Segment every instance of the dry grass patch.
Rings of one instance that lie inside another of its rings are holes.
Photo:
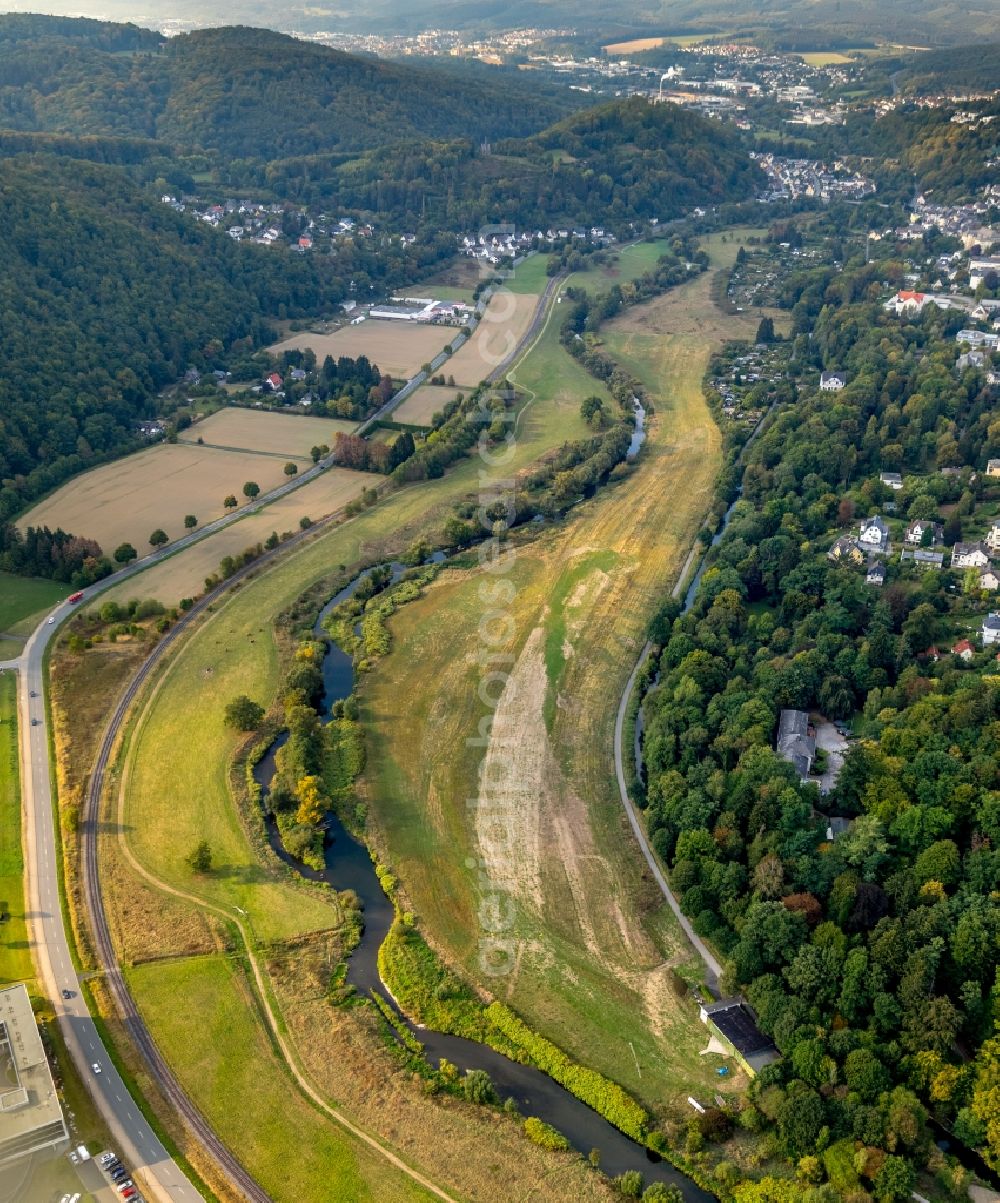
[[[611,55],[626,55],[639,53],[660,47],[669,40],[665,37],[646,37],[605,45],[603,48],[605,52]]]
[[[242,501],[243,482],[254,479],[265,493],[284,481],[284,458],[250,452],[233,452],[210,447],[164,443],[79,475],[31,509],[18,523],[22,529],[30,525],[56,527],[96,540],[109,555],[122,541],[130,541],[141,555],[149,551],[148,536],[161,527],[172,540],[184,535],[183,516],[194,513],[202,525],[224,514],[225,495],[234,493]],[[300,469],[308,464],[307,456],[299,460]]]
[[[287,459],[308,459],[312,446],[325,444],[332,447],[337,432],[349,432],[355,428],[355,423],[327,418],[290,414],[284,414],[261,410],[227,407],[196,423],[180,435],[179,443],[196,444],[200,437],[206,446],[238,451],[251,451]]]
[[[503,288],[492,297],[473,335],[446,364],[442,370],[455,379],[458,385],[473,387],[485,378],[494,367],[513,351],[529,327],[538,302],[538,295],[534,293],[515,293]]]
[[[290,350],[312,349],[321,363],[326,355],[357,357],[364,355],[385,374],[398,378],[409,378],[419,371],[422,364],[431,360],[457,333],[457,329],[412,322],[369,319],[356,326],[348,325],[328,334],[300,333],[267,349],[274,355]]]
[[[692,952],[651,886],[623,816],[614,777],[612,729],[622,689],[644,640],[646,623],[678,574],[709,503],[720,458],[720,437],[701,392],[701,380],[711,351],[724,338],[754,336],[757,319],[721,314],[711,299],[709,274],[627,314],[602,332],[610,351],[644,380],[656,407],[643,457],[627,478],[575,510],[563,526],[520,548],[508,580],[514,587],[507,637],[489,651],[509,657],[509,673],[484,750],[466,745],[487,711],[477,697],[484,599],[479,574],[448,575],[393,618],[394,651],[365,682],[364,707],[371,731],[368,783],[381,839],[424,927],[471,979],[510,1002],[534,1026],[656,1107],[682,1100],[690,1090],[719,1089],[694,1005],[673,990],[672,967],[692,963]],[[479,967],[478,899],[491,887],[513,904],[516,958],[512,974],[487,980]],[[501,832],[465,800],[485,799],[505,819]],[[738,244],[714,240],[710,247],[717,268],[732,261]]]
[[[218,571],[223,557],[237,555],[246,548],[266,540],[273,533],[298,532],[303,517],[315,521],[340,510],[348,503],[360,497],[364,489],[378,485],[383,478],[344,468],[332,468],[296,490],[250,512],[241,520],[213,533],[139,575],[113,588],[102,598],[124,602],[135,597],[153,597],[168,605],[174,605],[183,598],[195,596],[203,591],[205,579]]]
[[[305,946],[271,958],[268,966],[286,1026],[307,1071],[326,1096],[336,1101],[365,1128],[390,1142],[421,1170],[459,1193],[461,1198],[489,1203],[518,1203],[529,1198],[595,1203],[618,1197],[579,1158],[547,1153],[525,1139],[518,1123],[492,1109],[474,1106],[444,1095],[429,1099],[421,1086],[388,1053],[378,1033],[378,1020],[372,1008],[333,1008],[322,998],[332,953],[318,941]]]
[[[442,411],[446,404],[463,394],[463,390],[457,387],[424,385],[408,397],[398,409],[394,410],[391,416],[393,420],[400,423],[421,426],[429,426],[435,413]]]

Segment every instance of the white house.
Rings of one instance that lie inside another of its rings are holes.
[[[966,568],[970,567],[983,569],[990,565],[989,549],[981,542],[963,543],[959,542],[955,544],[952,550],[951,567],[956,568]]]
[[[886,571],[884,565],[879,562],[873,562],[869,568],[866,575],[866,583],[876,587],[882,587],[885,581],[886,575]]]
[[[899,473],[891,472],[880,472],[880,482],[894,490],[900,490],[903,486],[903,481],[902,477]]]
[[[845,373],[831,372],[822,372],[820,379],[820,389],[823,391],[839,391],[844,388],[847,382],[847,377]]]
[[[982,638],[984,646],[1000,642],[1000,613],[993,612],[988,614],[983,620],[982,629]]]
[[[985,538],[985,545],[992,551],[1000,551],[1000,521],[994,521],[991,526]]]
[[[997,349],[1000,344],[1000,332],[986,332],[975,329],[964,328],[955,334],[955,341],[959,344],[967,344],[972,348],[978,348]]]
[[[921,313],[928,303],[932,303],[930,298],[924,293],[902,289],[886,302],[884,306],[885,310],[894,313],[898,316],[913,316]]]
[[[978,578],[978,587],[982,590],[994,592],[1000,587],[1000,576],[991,568],[981,571]]]
[[[1000,458],[988,459],[987,470],[987,476],[992,477],[996,477],[1000,476]]]
[[[928,546],[939,546],[943,541],[943,528],[941,524],[926,520],[913,520],[907,527],[904,536],[904,543],[909,546],[917,547],[924,546],[925,537],[929,538]],[[926,536],[929,530],[930,535]]]
[[[877,515],[871,518],[863,520],[860,526],[858,541],[862,550],[870,554],[883,554],[889,551],[889,532],[887,524]]]

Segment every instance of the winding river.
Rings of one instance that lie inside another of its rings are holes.
[[[536,1116],[553,1125],[585,1156],[591,1149],[599,1149],[601,1170],[611,1176],[638,1169],[647,1183],[660,1182],[678,1187],[688,1203],[711,1203],[714,1197],[651,1151],[629,1138],[543,1072],[511,1060],[485,1045],[413,1025],[405,1015],[400,1016],[423,1046],[429,1063],[433,1065],[443,1056],[463,1070],[486,1070],[501,1100],[514,1099],[523,1114]],[[361,994],[376,991],[399,1013],[379,976],[377,954],[394,918],[393,906],[382,889],[367,848],[347,831],[336,815],[329,816],[324,849],[325,869],[321,872],[306,867],[284,850],[275,820],[268,815],[267,824],[270,844],[281,860],[307,879],[325,881],[338,890],[353,889],[363,903],[364,928],[360,943],[349,957],[347,979]],[[322,709],[328,717],[335,702],[351,695],[354,677],[352,658],[330,640],[322,625],[329,612],[353,595],[372,569],[355,578],[323,607],[313,628],[315,636],[329,644],[323,663],[324,696]],[[287,737],[281,735],[254,768],[254,778],[262,788],[264,803],[275,771],[275,754]],[[392,563],[392,582],[398,581],[405,570],[402,564]],[[636,414],[637,430],[641,432],[641,416]]]

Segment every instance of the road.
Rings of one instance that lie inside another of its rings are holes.
[[[82,996],[72,957],[59,894],[60,863],[57,848],[49,750],[49,724],[44,701],[47,647],[76,606],[64,601],[36,628],[17,659],[0,662],[0,669],[19,671],[18,695],[29,942],[45,994],[52,1001],[68,1050],[90,1090],[128,1168],[141,1171],[145,1192],[163,1203],[192,1203],[203,1198],[170,1156],[119,1076]],[[238,581],[312,535],[323,521],[258,559],[200,600],[166,635],[132,681],[107,724],[90,781],[80,830],[85,902],[91,923],[99,966],[129,1036],[161,1090],[227,1178],[253,1203],[270,1203],[270,1199],[218,1137],[182,1089],[159,1052],[132,999],[116,959],[101,896],[97,852],[98,808],[105,774],[116,739],[131,702],[168,647],[204,609]],[[241,518],[249,507],[243,507],[156,551],[86,589],[82,604]],[[256,500],[253,510],[303,486],[335,463],[333,455]],[[535,337],[559,281],[554,278],[546,287],[531,324],[510,358],[496,370],[498,376]],[[389,402],[375,418],[392,408]]]

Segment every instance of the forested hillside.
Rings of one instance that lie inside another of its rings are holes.
[[[476,141],[532,134],[585,103],[578,94],[540,84],[516,72],[481,73],[468,80],[454,73],[357,57],[267,31],[239,27],[197,31],[165,41],[150,32],[89,22],[78,28],[73,22],[8,17],[0,17],[0,128],[80,134],[108,134],[158,138],[184,150],[203,150],[223,159],[276,158],[334,150],[363,150],[403,140],[462,136]],[[113,36],[98,31],[124,29],[117,42],[139,41],[146,53],[122,54]]]
[[[135,443],[134,421],[150,414],[152,393],[236,340],[260,341],[267,316],[297,313],[346,294],[346,282],[332,275],[324,279],[311,259],[275,255],[266,248],[242,245],[171,210],[135,187],[123,169],[37,155],[5,160],[0,188],[0,227],[4,232],[5,261],[0,294],[0,520],[70,475]]]
[[[993,648],[976,654],[981,621],[994,602],[969,572],[927,571],[897,556],[908,521],[937,522],[947,544],[981,537],[1000,509],[1000,493],[985,476],[986,459],[998,450],[995,397],[982,372],[955,373],[955,317],[937,312],[913,324],[889,318],[873,298],[879,280],[901,274],[901,264],[855,262],[849,271],[804,273],[799,280],[792,373],[800,392],[750,450],[742,500],[688,614],[664,621],[660,681],[648,700],[645,751],[650,829],[685,911],[726,958],[729,987],[744,990],[783,1057],[756,1080],[747,1126],[770,1130],[806,1184],[829,1178],[844,1198],[865,1179],[880,1200],[904,1199],[914,1185],[913,1167],[943,1167],[927,1125],[934,1116],[1000,1166],[1000,1123],[996,1104],[1000,926],[1000,758],[997,741],[1000,704]],[[782,707],[851,723],[858,737],[829,793],[806,781],[773,750]],[[891,545],[883,588],[866,581],[864,560],[834,562],[826,555],[833,541],[879,511],[889,518]],[[816,389],[816,368],[845,370],[849,385],[833,397]],[[740,1187],[740,1202],[802,1196],[790,1187],[779,1196]],[[884,469],[902,472],[904,488],[894,494],[878,481]],[[947,652],[963,636],[973,640],[968,662]]]
[[[483,222],[512,222],[520,226],[547,228],[553,224],[606,225],[622,231],[630,221],[674,217],[695,205],[748,199],[762,180],[734,133],[717,123],[671,105],[651,105],[640,98],[613,102],[573,116],[531,139],[501,142],[487,154],[467,142],[416,144],[388,149],[344,161],[330,155],[293,159],[246,168],[249,178],[294,199],[392,215],[393,219],[418,223],[423,218],[464,230]]]

